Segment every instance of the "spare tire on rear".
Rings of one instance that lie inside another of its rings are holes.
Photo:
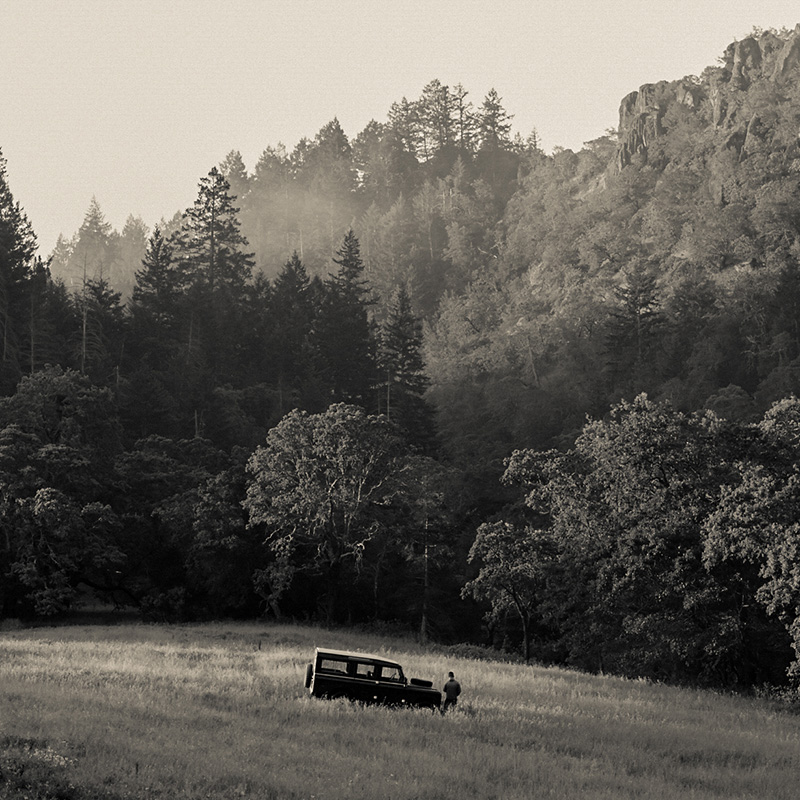
[[[305,688],[310,688],[313,675],[313,664],[308,664],[307,667],[305,681]]]

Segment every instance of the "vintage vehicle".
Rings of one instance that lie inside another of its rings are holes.
[[[432,681],[406,678],[400,664],[383,657],[363,653],[316,648],[314,663],[307,666],[305,685],[313,697],[342,698],[368,703],[381,703],[390,705],[424,707],[438,709],[441,704],[441,692],[432,688]]]

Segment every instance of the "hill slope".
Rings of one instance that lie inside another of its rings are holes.
[[[531,155],[521,184],[505,209],[498,258],[487,262],[462,294],[444,297],[426,340],[432,392],[451,453],[488,464],[520,446],[544,448],[569,442],[589,414],[602,417],[610,405],[643,392],[688,411],[708,407],[729,418],[750,421],[764,413],[771,403],[800,390],[800,68],[800,25],[795,31],[758,33],[728,47],[719,64],[697,76],[645,85],[621,100],[619,130],[586,145],[583,150]]]

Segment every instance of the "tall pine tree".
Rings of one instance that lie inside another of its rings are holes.
[[[432,409],[425,401],[424,394],[429,384],[421,351],[422,345],[422,325],[414,314],[409,294],[402,286],[393,295],[386,320],[381,329],[379,358],[382,383],[380,409],[405,432],[411,443],[426,450],[432,450],[434,443],[434,426]]]
[[[188,434],[188,424],[181,425],[178,410],[188,394],[183,380],[187,373],[181,327],[185,302],[183,280],[174,262],[172,244],[164,237],[161,226],[156,226],[148,241],[145,255],[137,272],[131,301],[128,305],[130,337],[125,352],[126,390],[122,410],[127,428],[135,440],[154,433],[165,435]]]
[[[176,270],[173,261],[173,247],[164,237],[158,224],[149,239],[144,257],[141,262],[141,267],[135,274],[136,282],[133,292],[133,309],[139,309],[154,322],[163,324],[174,314],[178,291]]]
[[[311,347],[311,333],[316,310],[310,280],[299,255],[295,252],[276,279],[271,300],[271,315],[273,326],[274,359],[278,385],[278,399],[282,416],[293,407],[304,404],[301,399],[302,389],[307,386],[313,371],[313,363]]]
[[[374,394],[377,378],[374,329],[369,317],[368,308],[371,302],[368,287],[363,275],[364,265],[360,255],[360,244],[351,229],[333,259],[340,269],[326,281],[326,288],[318,319],[315,342],[323,378],[327,384],[328,402],[348,402],[371,410],[374,406]]]
[[[622,283],[616,290],[617,309],[612,313],[607,334],[608,370],[611,381],[611,399],[630,397],[640,392],[653,390],[657,386],[659,362],[659,336],[663,323],[655,276],[645,263],[637,259],[626,271]]]
[[[240,223],[227,180],[215,166],[199,184],[198,197],[184,215],[183,225],[172,240],[178,273],[185,292],[184,332],[187,354],[205,360],[211,384],[232,380],[237,372],[237,344],[240,340],[240,325],[246,288],[252,277],[253,257],[245,251],[248,242],[240,231]]]
[[[212,297],[225,293],[232,297],[241,297],[244,287],[251,277],[253,263],[252,256],[244,251],[248,244],[240,229],[238,208],[234,207],[229,182],[215,166],[205,178],[201,179],[197,198],[192,206],[185,212],[182,226],[174,238],[175,254],[187,285]]]
[[[7,181],[6,162],[0,151],[0,390],[4,394],[11,392],[21,376],[25,360],[23,345],[29,314],[30,282],[37,244],[35,235],[19,203],[15,202]]]

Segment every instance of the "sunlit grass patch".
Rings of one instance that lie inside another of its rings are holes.
[[[147,626],[22,630],[0,633],[0,735],[39,743],[67,761],[62,765],[42,763],[58,779],[102,798],[352,798],[400,800],[415,798],[622,798],[723,797],[795,798],[800,728],[798,717],[777,712],[775,704],[561,670],[457,657],[426,650],[415,644],[344,631],[300,626],[217,624],[196,626]],[[426,710],[399,710],[309,698],[303,687],[305,668],[318,645],[383,653],[403,663],[408,675],[444,682],[448,669],[455,671],[465,690],[456,711],[444,717]]]

